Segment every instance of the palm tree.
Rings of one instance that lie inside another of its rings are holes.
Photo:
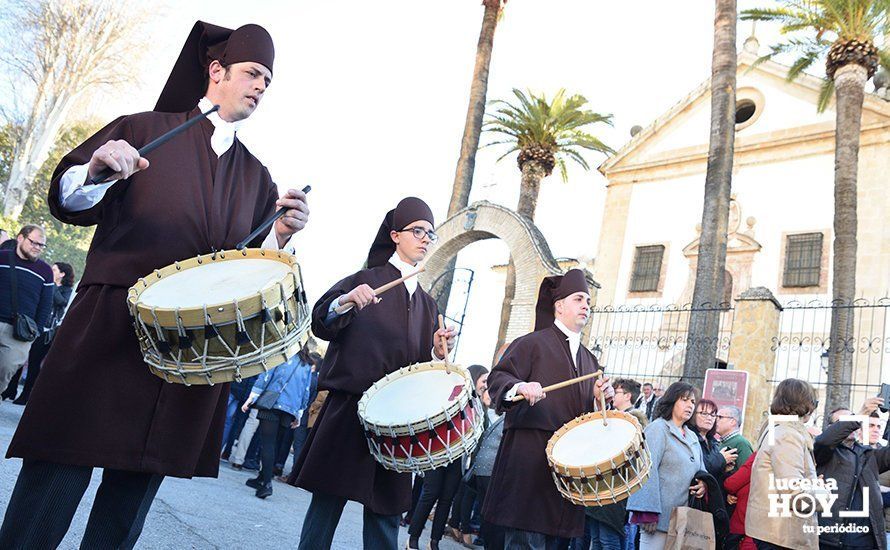
[[[890,0],[784,0],[781,7],[746,10],[742,12],[742,19],[780,22],[785,40],[771,47],[771,51],[763,59],[786,53],[795,53],[798,57],[790,67],[787,77],[790,81],[824,58],[826,78],[818,104],[820,112],[826,108],[833,94],[836,106],[834,202],[834,249],[832,295],[833,303],[830,333],[826,410],[849,406],[852,375],[852,356],[855,348],[852,310],[848,307],[854,299],[857,249],[857,171],[861,121],[866,81],[874,75],[879,61],[890,66],[890,52],[878,50],[876,43],[889,32]]]
[[[474,171],[476,154],[479,144],[485,107],[490,63],[493,49],[494,34],[506,0],[483,0],[484,11],[477,49],[469,102],[465,125],[447,217],[451,216],[468,205]],[[453,279],[453,270],[456,265],[456,257],[448,264],[436,297],[440,312],[445,313]]]
[[[683,378],[700,385],[707,369],[714,366],[719,330],[719,304],[722,300],[727,243],[727,238],[734,146],[737,60],[736,49],[736,0],[717,0],[715,8],[714,36],[712,57],[710,137],[699,249],[687,340],[688,344],[684,367]]]
[[[518,151],[517,163],[521,172],[520,195],[517,212],[530,221],[534,220],[542,179],[552,174],[553,168],[558,167],[564,182],[568,180],[567,160],[573,161],[587,171],[590,167],[582,154],[583,150],[610,153],[615,152],[597,138],[587,132],[586,127],[600,123],[612,125],[612,115],[601,114],[585,109],[588,101],[581,95],[566,96],[565,89],[559,90],[550,102],[545,95],[538,96],[513,88],[516,104],[501,99],[491,103],[496,109],[490,112],[484,126],[484,131],[496,134],[500,139],[484,146],[508,145],[508,149],[498,161]],[[497,345],[494,349],[500,349],[504,342],[515,288],[515,270],[511,261],[508,266],[508,270]]]

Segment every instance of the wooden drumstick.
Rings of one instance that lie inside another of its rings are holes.
[[[544,393],[579,383],[591,378],[602,376],[603,372],[600,370],[593,373],[585,375],[547,386],[541,389]],[[524,395],[516,395],[510,401],[517,402],[525,400]],[[604,405],[604,400],[601,395],[601,401]]]
[[[425,266],[420,266],[417,270],[400,278],[385,284],[373,290],[374,294],[379,296],[381,294],[397,286],[407,280],[425,271]],[[335,313],[342,314],[347,312],[353,308],[355,304],[351,302],[347,302],[335,308]]]
[[[447,342],[447,337],[443,335],[442,337],[442,341],[445,348],[445,355],[443,360],[445,364],[446,373],[450,374],[451,373]],[[442,314],[438,314],[438,321],[439,329],[444,332],[445,330],[444,318]]]
[[[605,397],[605,393],[604,388],[601,388],[600,397],[600,402],[603,425],[608,426],[607,415]]]

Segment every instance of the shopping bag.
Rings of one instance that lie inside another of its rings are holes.
[[[670,522],[664,550],[716,550],[716,538],[712,514],[701,510],[686,506],[681,506],[674,509],[671,514]]]

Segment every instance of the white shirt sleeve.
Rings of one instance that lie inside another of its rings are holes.
[[[103,199],[106,191],[119,180],[114,180],[104,183],[86,186],[88,174],[88,164],[72,166],[63,175],[60,181],[60,206],[67,212],[79,212],[93,207]]]
[[[291,254],[295,254],[294,238],[296,234],[292,235],[284,247],[280,248],[279,249],[277,236],[275,232],[274,223],[268,234],[262,243],[260,247],[267,250],[282,250]]]
[[[518,390],[521,385],[525,384],[525,382],[516,383],[505,395],[504,398],[505,401],[509,401],[513,399],[517,394]]]
[[[336,308],[340,306],[340,300],[343,296],[342,294],[341,296],[332,301],[328,311],[328,316],[332,315],[335,317],[340,315],[340,314],[336,312]]]

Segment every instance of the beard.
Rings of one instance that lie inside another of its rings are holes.
[[[26,250],[25,250],[21,248],[17,248],[19,255],[29,261],[35,261],[37,258],[37,256],[32,254]]]

